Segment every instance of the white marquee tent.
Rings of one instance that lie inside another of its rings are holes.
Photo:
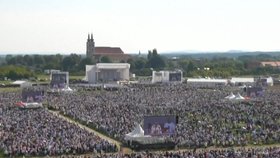
[[[232,100],[230,99],[235,99],[237,97],[232,93],[232,91],[230,95],[225,97],[227,99]]]
[[[225,99],[232,100],[245,100],[245,98],[244,97],[239,94],[241,93],[239,93],[236,95],[234,95],[231,91],[231,94],[230,95],[225,97]]]
[[[240,93],[238,93],[234,99],[237,100],[244,100],[245,98],[240,95]]]

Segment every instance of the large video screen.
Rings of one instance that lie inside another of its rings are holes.
[[[169,75],[169,81],[181,81],[182,76],[181,72],[170,72]]]
[[[52,87],[50,88],[57,88],[62,89],[66,87],[67,81],[67,74],[63,73],[55,73],[53,74],[52,74],[50,86]]]
[[[261,79],[261,86],[265,86],[264,87],[268,86],[267,79]]]
[[[35,103],[33,102],[41,103],[43,100],[44,95],[44,91],[40,90],[31,90],[25,89],[23,90],[22,91],[22,100],[20,101],[27,103]]]
[[[260,97],[264,95],[264,91],[262,87],[247,87],[246,92],[247,92],[247,96],[250,97]]]
[[[144,133],[145,135],[156,136],[170,136],[175,134],[176,122],[176,116],[171,115],[169,116],[145,116],[144,119]]]

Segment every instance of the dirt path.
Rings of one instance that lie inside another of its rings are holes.
[[[77,125],[81,128],[85,129],[90,132],[93,133],[101,138],[106,140],[110,142],[111,143],[116,144],[116,145],[118,149],[119,152],[121,147],[121,142],[115,140],[101,133],[90,128],[75,121],[67,117],[62,115],[57,111],[47,110],[51,113],[69,122],[70,123]],[[128,148],[122,148],[122,150],[125,150],[127,152],[132,151]]]
[[[47,110],[51,113],[69,122],[70,123],[78,125],[79,127],[87,130],[88,131],[93,133],[103,139],[107,140],[111,143],[116,144],[117,147],[120,152],[124,154],[128,154],[133,152],[130,148],[126,148],[122,147],[121,149],[121,142],[120,142],[109,137],[101,133],[90,128],[75,121],[67,117],[62,115],[57,111]],[[275,147],[280,147],[280,144],[274,144],[270,145],[259,145],[261,146],[253,145],[249,145],[241,147],[232,147],[233,149],[237,149],[244,148],[248,149],[249,148],[258,148]],[[223,148],[219,147],[216,147],[212,146],[214,147],[202,148],[197,148],[196,151],[206,150],[221,150],[231,148],[231,147]],[[191,151],[194,149],[179,149],[175,150],[168,150],[173,152],[180,151]],[[161,152],[161,150],[157,151],[153,151],[156,153],[157,152]],[[87,155],[86,153],[85,155]]]

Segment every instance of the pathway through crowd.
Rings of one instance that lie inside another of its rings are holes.
[[[69,122],[70,123],[78,125],[79,127],[85,129],[90,132],[93,133],[101,138],[106,140],[110,142],[111,143],[116,144],[116,145],[118,149],[118,151],[120,151],[125,154],[131,153],[133,151],[130,149],[125,147],[121,147],[121,142],[120,142],[109,137],[95,130],[84,125],[69,118],[60,114],[58,111],[49,110],[47,110],[51,113]]]

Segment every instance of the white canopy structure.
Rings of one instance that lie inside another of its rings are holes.
[[[87,83],[94,84],[101,82],[120,81],[125,81],[123,80],[129,81],[129,74],[130,64],[126,63],[98,63],[95,65],[86,65],[86,73],[85,80],[89,82]]]
[[[61,91],[66,92],[72,92],[73,90],[69,87],[65,87],[67,88],[61,89]]]
[[[31,83],[27,81],[22,81],[19,80],[12,82],[12,85],[19,85],[21,88],[32,87],[32,83]]]
[[[231,91],[230,95],[225,97],[227,99],[232,100],[230,99],[235,99],[236,97]]]
[[[244,100],[245,98],[240,95],[240,93],[238,93],[234,99],[237,100]]]
[[[253,77],[247,78],[236,77],[232,77],[230,81],[230,83],[236,85],[253,84],[255,81]]]
[[[125,140],[128,141],[135,141],[142,144],[149,144],[164,143],[166,141],[166,137],[153,137],[149,135],[144,135],[144,131],[140,125],[141,124],[137,124],[133,131],[125,135]]]
[[[137,124],[133,131],[127,134],[126,133],[125,139],[127,140],[131,140],[131,138],[135,138],[144,137],[144,131],[140,125],[141,124]]]
[[[188,84],[195,85],[213,86],[219,85],[223,85],[223,86],[228,84],[228,80],[226,79],[218,79],[202,78],[188,78],[187,81]]]
[[[19,102],[15,104],[20,108],[27,109],[43,108],[41,107],[43,107],[42,103],[40,103],[34,102],[30,103]]]

